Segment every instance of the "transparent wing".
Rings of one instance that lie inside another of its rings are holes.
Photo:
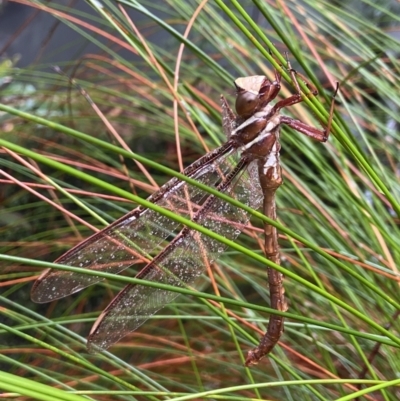
[[[220,99],[221,103],[222,115],[222,125],[223,131],[225,136],[229,139],[233,131],[236,127],[236,116],[230,107],[226,99],[222,94]]]
[[[128,285],[119,293],[100,316],[92,328],[88,342],[89,351],[95,351],[99,348],[106,349],[130,332],[135,330],[151,316],[180,294],[142,285]],[[226,246],[211,238],[188,228],[184,228],[178,236],[150,263],[136,276],[139,278],[178,287],[185,287],[194,283],[204,270],[206,263],[212,263],[225,250]],[[196,222],[221,235],[233,241],[238,236],[248,222],[248,214],[226,202],[213,196],[209,196],[202,209],[194,218]],[[248,206],[256,209],[260,207],[263,197],[258,181],[254,179],[257,171],[254,161],[247,171],[238,176],[226,187],[221,190],[229,194]]]
[[[136,263],[142,263],[151,260],[150,254],[164,249],[162,244],[167,237],[175,234],[180,224],[148,208],[139,207],[81,243],[57,259],[56,263],[116,274],[126,269]],[[47,302],[67,296],[102,280],[102,277],[49,269],[42,273],[33,286],[31,296],[32,300],[39,303]],[[187,217],[196,212],[207,197],[207,193],[194,186],[188,185],[183,181],[173,178],[147,199],[158,205]],[[184,174],[209,186],[215,186],[231,169],[230,155],[236,151],[228,141],[226,144],[204,156],[185,169]]]

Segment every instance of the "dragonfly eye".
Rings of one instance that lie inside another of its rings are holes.
[[[254,112],[259,103],[259,98],[258,93],[256,94],[252,92],[239,88],[238,89],[235,106],[236,111],[239,116],[243,116],[250,115]]]
[[[250,116],[255,112],[260,103],[260,97],[265,91],[265,87],[269,87],[271,83],[270,82],[267,77],[260,75],[238,78],[235,80],[235,84],[237,91],[236,103],[235,107],[237,112],[239,116],[243,117]]]

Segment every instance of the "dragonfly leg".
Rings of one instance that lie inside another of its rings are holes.
[[[326,142],[329,136],[334,110],[334,102],[339,86],[338,82],[332,98],[327,126],[323,129],[316,128],[302,122],[283,115],[282,114],[280,123],[288,125],[292,128],[308,136],[321,142]],[[314,86],[301,74],[297,73],[291,66],[290,62],[288,60],[287,64],[291,77],[296,89],[296,93],[289,97],[278,102],[274,105],[272,113],[279,112],[282,108],[294,105],[303,101],[299,84],[297,78],[298,74],[310,90],[311,95],[316,96],[318,92]]]
[[[338,90],[339,85],[338,82],[334,93],[332,99],[328,121],[327,125],[325,129],[321,129],[314,127],[295,119],[282,115],[280,121],[281,124],[285,124],[289,126],[295,130],[308,136],[321,142],[326,142],[329,136],[330,132],[334,109],[334,100]]]

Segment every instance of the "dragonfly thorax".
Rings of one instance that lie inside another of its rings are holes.
[[[252,155],[254,159],[267,157],[270,152],[272,146],[276,139],[275,134],[280,124],[280,117],[279,113],[276,113],[271,116],[273,109],[272,105],[266,104],[264,108],[253,115],[240,124],[231,134],[231,138],[241,149],[245,154]]]
[[[260,75],[254,76],[238,78],[235,83],[237,89],[235,106],[237,114],[236,123],[236,127],[232,132],[230,137],[235,143],[236,147],[240,147],[245,155],[253,159],[262,159],[268,156],[276,140],[275,133],[279,131],[279,127],[281,123],[281,117],[279,113],[279,109],[275,110],[270,103],[274,100],[280,89],[280,83],[278,78],[274,81],[270,81],[266,76]]]

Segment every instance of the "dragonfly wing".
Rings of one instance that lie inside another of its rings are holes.
[[[137,263],[148,262],[151,258],[150,254],[160,251],[164,246],[163,242],[169,235],[175,235],[180,224],[148,208],[139,207],[76,246],[56,260],[56,263],[98,271],[116,274]],[[31,297],[34,302],[43,303],[58,299],[79,291],[102,280],[100,276],[82,274],[71,272],[48,269],[37,280],[32,289]],[[173,178],[147,199],[160,206],[185,216],[193,214],[208,194],[195,186],[188,185],[183,181]],[[230,145],[226,144],[203,157],[185,169],[184,174],[210,186],[214,186],[231,167],[228,157],[234,150]]]
[[[178,296],[178,293],[137,284],[126,286],[111,302],[95,323],[91,331],[88,342],[89,351],[95,351],[99,349],[106,349],[130,332],[135,330],[151,316]],[[225,250],[226,246],[218,241],[196,231],[184,228],[166,248],[149,264],[137,276],[138,278],[179,287],[191,286],[203,272],[206,264],[215,261],[221,253]],[[198,223],[231,240],[235,239],[240,233],[248,222],[249,218],[248,214],[242,210],[218,198],[210,196],[205,213],[199,212],[199,219],[194,218]],[[227,188],[226,192],[243,203],[253,208],[258,208],[261,204],[263,197],[258,181],[250,182],[250,178],[255,172],[255,163],[252,163],[248,171],[244,173]]]
[[[236,127],[236,121],[237,119],[235,114],[230,107],[225,97],[221,96],[222,121],[222,125],[223,131],[226,137],[229,139],[233,131]]]

